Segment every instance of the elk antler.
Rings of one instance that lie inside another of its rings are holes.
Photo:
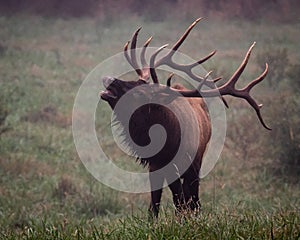
[[[140,79],[147,81],[150,74],[154,83],[159,83],[155,69],[159,66],[166,65],[174,69],[184,72],[192,79],[200,83],[197,90],[185,90],[171,89],[180,93],[185,97],[219,97],[223,100],[224,104],[228,107],[227,103],[223,97],[225,95],[232,95],[232,96],[245,99],[254,109],[261,123],[266,129],[271,130],[264,122],[260,112],[261,104],[258,105],[256,101],[250,96],[250,91],[253,87],[264,79],[268,71],[268,63],[263,73],[256,79],[251,82],[245,87],[241,89],[234,88],[236,83],[243,72],[248,62],[252,50],[255,45],[255,41],[250,47],[242,63],[230,79],[220,87],[215,88],[215,83],[223,78],[219,77],[211,80],[207,80],[211,72],[207,74],[204,78],[197,75],[192,72],[193,68],[204,62],[214,55],[217,51],[214,51],[196,62],[189,64],[180,64],[173,62],[172,58],[194,27],[202,18],[198,18],[189,26],[185,32],[167,53],[158,60],[156,58],[160,52],[168,46],[167,44],[157,49],[150,58],[150,67],[145,60],[145,55],[146,49],[152,39],[152,36],[146,41],[141,52],[140,60],[143,66],[142,71],[138,65],[136,55],[136,43],[138,34],[141,28],[138,29],[134,34],[131,41],[131,46],[130,57],[128,53],[128,48],[129,42],[127,42],[124,48],[124,53],[127,60],[137,73]],[[172,76],[170,76],[167,81],[167,85],[169,88]],[[210,90],[201,90],[204,85],[208,86]]]
[[[133,36],[131,40],[130,52],[130,56],[129,57],[128,50],[128,46],[130,42],[130,41],[127,42],[124,47],[124,53],[125,57],[131,66],[134,68],[138,75],[141,80],[147,81],[149,78],[149,68],[146,61],[145,56],[146,49],[152,39],[152,37],[149,38],[145,43],[141,52],[141,56],[140,56],[143,67],[141,70],[137,62],[136,53],[136,46],[137,38],[138,34],[141,29],[141,27],[138,29],[137,29]]]
[[[267,62],[264,72],[254,80],[250,82],[247,86],[241,89],[238,89],[234,86],[243,72],[248,62],[252,50],[255,45],[255,41],[249,49],[243,61],[239,67],[229,80],[221,86],[213,89],[205,90],[201,90],[201,86],[208,80],[204,80],[201,84],[200,82],[200,87],[196,90],[175,90],[180,93],[185,97],[214,97],[226,95],[230,95],[236,97],[245,99],[255,110],[259,119],[261,123],[266,129],[271,130],[264,122],[262,117],[260,111],[262,104],[257,104],[257,102],[251,97],[250,92],[252,88],[264,79],[268,72],[268,66]]]
[[[194,63],[184,65],[178,64],[172,61],[172,58],[176,52],[185,40],[186,39],[188,35],[194,27],[202,18],[198,18],[192,23],[181,37],[173,46],[167,54],[159,59],[160,60],[155,61],[156,56],[168,45],[165,45],[161,47],[151,56],[150,61],[150,72],[154,83],[158,83],[159,82],[155,71],[155,68],[162,65],[166,65],[174,69],[184,72],[190,77],[194,80],[201,82],[203,81],[203,78],[194,74],[192,71],[193,68],[204,62],[214,55],[216,51],[211,52],[211,53],[199,60]],[[216,81],[220,79],[219,77],[218,79],[213,80],[211,81]],[[209,81],[205,83],[209,84]]]

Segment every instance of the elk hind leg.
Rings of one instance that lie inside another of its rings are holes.
[[[174,182],[170,183],[168,182],[169,187],[172,193],[173,198],[173,202],[176,208],[176,211],[177,213],[182,211],[184,209],[185,201],[184,202],[183,188],[181,182],[179,178],[177,178]]]

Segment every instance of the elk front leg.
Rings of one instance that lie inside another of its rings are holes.
[[[153,217],[157,218],[158,216],[160,203],[161,199],[164,177],[156,173],[156,174],[153,172],[149,172],[149,176],[151,189],[151,202],[149,208],[149,215],[152,220]]]
[[[191,198],[190,188],[190,184],[184,179],[182,186],[183,186],[183,192],[186,205],[190,200]]]
[[[179,212],[184,208],[184,204],[185,204],[184,200],[182,184],[181,183],[180,178],[177,178],[174,182],[170,183],[168,181],[168,185],[172,193],[173,197],[173,202],[176,208],[176,211]]]
[[[172,193],[173,197],[173,202],[176,208],[177,213],[178,212],[181,212],[182,208],[184,208],[184,198],[182,186],[179,175],[178,176],[177,169],[174,169],[174,173],[169,173],[169,176],[166,177],[167,182],[170,189]],[[174,180],[175,178],[175,182]]]
[[[185,178],[184,181],[183,185],[184,189],[186,189],[185,195],[185,199],[188,207],[190,210],[195,211],[200,210],[201,204],[200,205],[199,194],[199,177],[197,176],[192,177],[194,178]]]

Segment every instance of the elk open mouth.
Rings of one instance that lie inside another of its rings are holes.
[[[114,80],[114,79],[109,77],[105,77],[103,80],[103,84],[105,88],[105,90],[101,91],[100,94],[101,99],[106,100],[116,99],[117,97],[117,93],[115,89],[113,88],[112,84]]]
[[[105,89],[105,90],[100,92],[100,95],[101,99],[106,100],[112,99],[116,99],[118,97],[114,94],[113,90],[108,88],[109,89]]]

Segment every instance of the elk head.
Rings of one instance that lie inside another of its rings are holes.
[[[271,130],[265,123],[261,115],[260,110],[263,104],[258,104],[250,94],[252,88],[263,80],[267,74],[268,70],[268,64],[266,64],[264,72],[258,77],[242,89],[237,89],[235,85],[243,72],[249,60],[251,52],[255,45],[255,42],[251,45],[242,62],[234,74],[222,85],[216,87],[215,83],[222,79],[221,77],[211,80],[209,79],[210,71],[206,76],[202,77],[195,74],[192,70],[197,66],[212,57],[216,52],[215,50],[203,58],[191,64],[179,64],[173,61],[173,57],[176,52],[194,27],[201,19],[201,17],[192,23],[185,32],[167,53],[167,54],[157,59],[158,55],[168,46],[164,45],[156,50],[152,55],[148,64],[145,57],[146,50],[152,39],[152,36],[144,43],[140,56],[140,61],[142,65],[142,68],[139,67],[136,54],[136,45],[139,32],[141,28],[137,29],[131,40],[126,43],[124,47],[124,55],[128,62],[136,72],[138,76],[138,81],[125,81],[110,77],[106,77],[102,80],[106,91],[101,92],[101,98],[109,103],[112,108],[113,108],[121,97],[130,90],[138,86],[145,85],[151,86],[156,84],[160,88],[159,92],[163,95],[171,94],[175,92],[180,94],[180,96],[188,98],[220,97],[226,106],[229,107],[223,96],[230,95],[239,98],[245,99],[255,111],[261,123],[266,129]],[[194,90],[190,90],[180,87],[171,87],[171,81],[173,74],[167,79],[167,85],[160,85],[155,69],[162,65],[166,65],[173,69],[184,72],[190,78],[198,83],[198,87]],[[209,89],[204,90],[202,86],[207,86]],[[150,84],[149,78],[152,78],[153,84]],[[142,93],[146,95],[152,94],[149,92]],[[130,50],[128,48],[130,43]]]

